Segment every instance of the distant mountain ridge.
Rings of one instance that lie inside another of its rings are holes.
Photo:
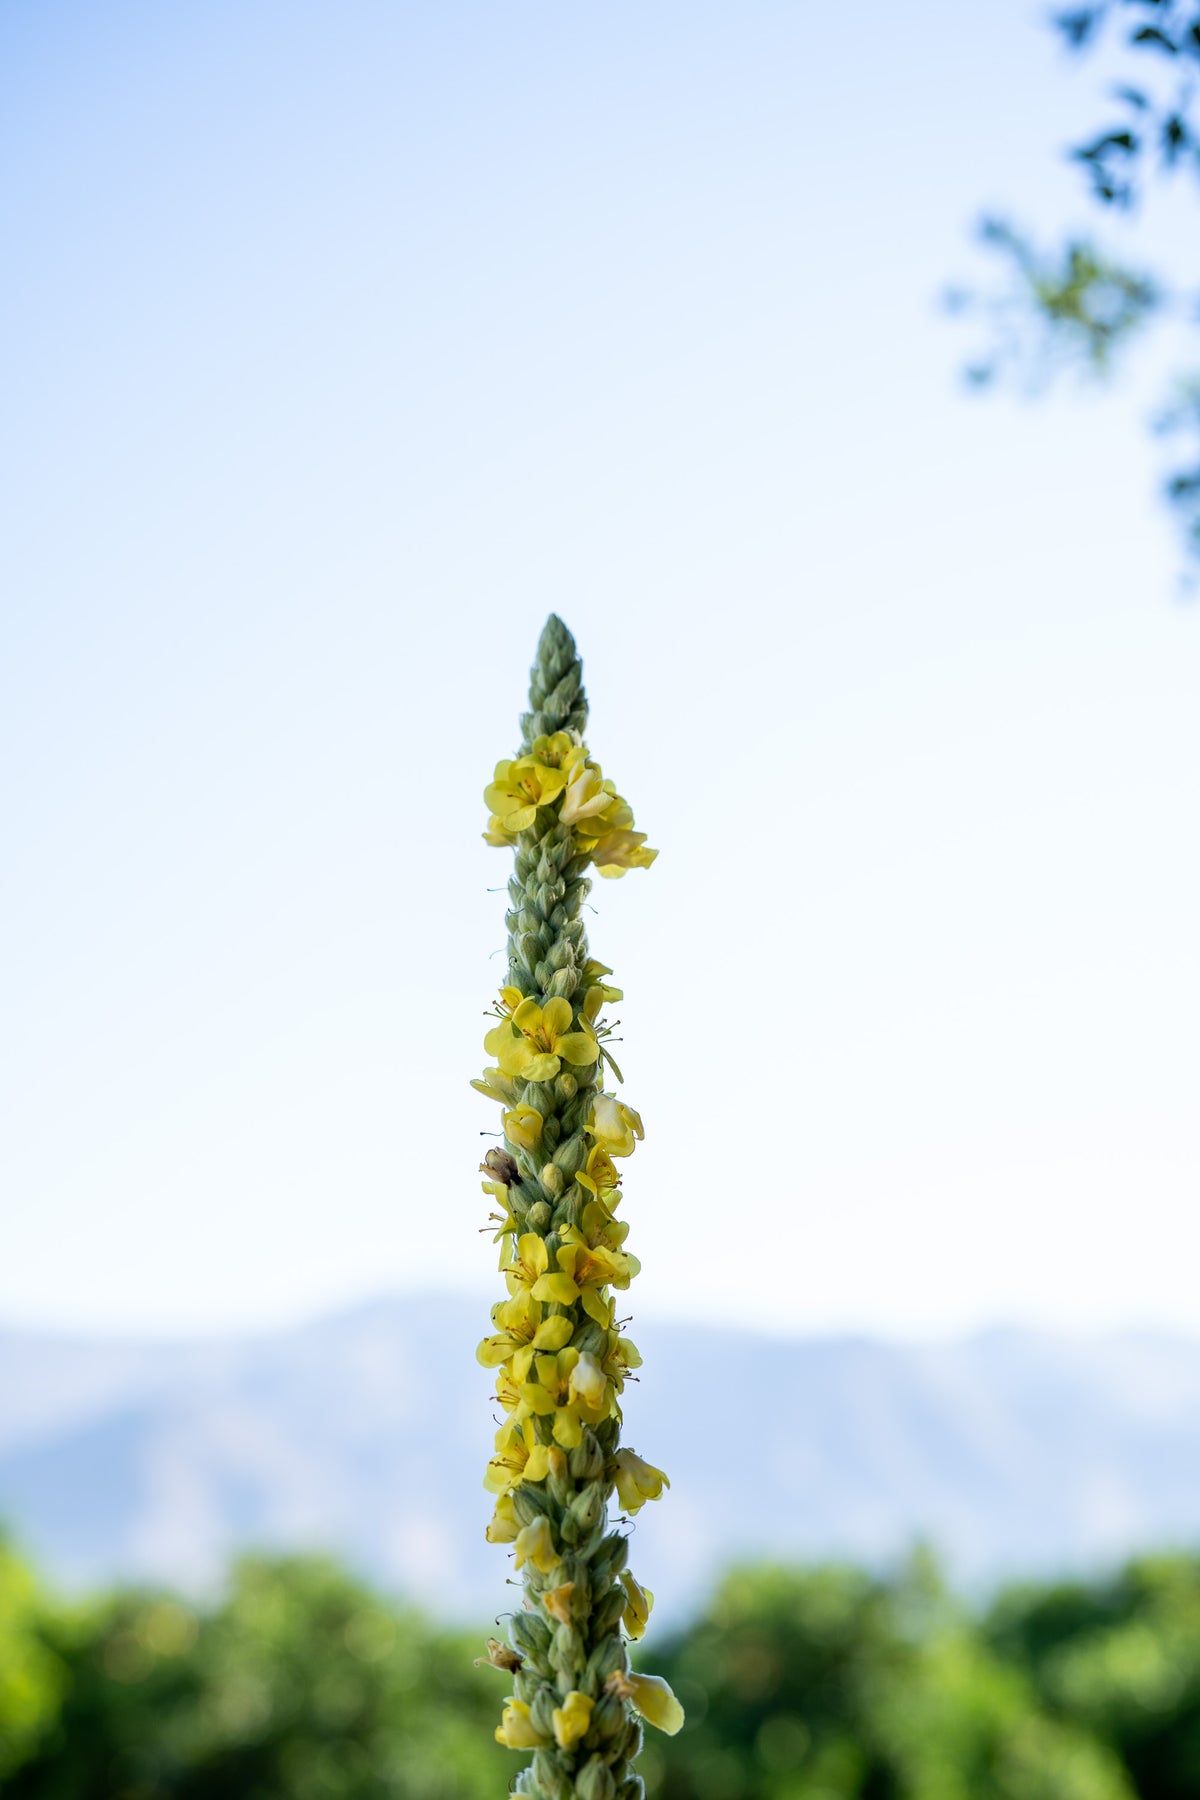
[[[649,1378],[628,1391],[627,1439],[671,1475],[671,1494],[638,1515],[633,1561],[670,1613],[693,1603],[718,1569],[740,1555],[789,1559],[841,1556],[878,1564],[923,1536],[940,1548],[958,1579],[976,1583],[1015,1573],[1089,1567],[1146,1546],[1200,1542],[1200,1342],[1141,1332],[1074,1340],[1012,1329],[941,1346],[898,1345],[856,1338],[777,1339],[717,1328],[658,1323],[635,1331]],[[49,1576],[71,1586],[137,1578],[200,1586],[216,1579],[232,1551],[244,1547],[328,1547],[374,1578],[446,1614],[473,1617],[505,1608],[507,1563],[481,1536],[491,1505],[480,1483],[491,1440],[490,1378],[471,1358],[485,1320],[469,1300],[420,1297],[383,1301],[288,1332],[209,1344],[124,1345],[0,1331],[0,1513]]]

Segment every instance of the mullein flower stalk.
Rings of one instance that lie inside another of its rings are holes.
[[[624,1247],[628,1226],[616,1216],[621,1198],[620,1162],[644,1135],[639,1113],[607,1089],[606,1076],[619,1084],[604,1009],[622,998],[607,967],[590,957],[581,911],[593,869],[610,878],[655,860],[629,809],[582,740],[588,714],[581,666],[570,631],[552,615],[540,637],[518,756],[499,762],[485,796],[490,810],[486,841],[516,851],[509,891],[507,974],[484,1045],[492,1061],[474,1086],[501,1105],[504,1146],[490,1149],[482,1166],[508,1295],[492,1309],[493,1332],[478,1345],[478,1359],[497,1371],[496,1400],[503,1414],[484,1482],[497,1499],[487,1538],[511,1546],[524,1586],[524,1606],[511,1618],[509,1644],[489,1640],[486,1660],[513,1678],[495,1737],[509,1748],[534,1752],[513,1790],[539,1800],[638,1800],[645,1788],[631,1766],[641,1744],[641,1718],[673,1733],[683,1722],[682,1710],[664,1681],[630,1671],[627,1644],[643,1635],[653,1598],[627,1568],[627,1538],[609,1519],[612,1496],[626,1515],[661,1495],[668,1478],[620,1442],[620,1395],[640,1357],[616,1318],[616,1293],[628,1288],[640,1265]]]

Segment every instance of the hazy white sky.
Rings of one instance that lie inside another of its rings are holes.
[[[502,958],[505,856],[482,845],[482,785],[513,741],[533,644],[551,607],[571,623],[586,658],[594,748],[663,852],[652,872],[598,885],[592,944],[625,986],[623,1069],[648,1133],[628,1172],[638,1311],[818,1330],[942,1333],[998,1321],[1195,1327],[1200,1049],[1200,611],[1173,599],[1175,556],[1139,423],[1149,390],[1031,407],[964,399],[954,373],[970,342],[937,312],[942,285],[975,267],[965,237],[978,208],[1001,201],[1042,224],[1087,216],[1058,149],[1097,101],[1048,40],[1036,8],[923,0],[904,11],[783,4],[568,7],[49,4],[0,18],[4,394],[0,431],[4,1012],[0,1321],[143,1333],[269,1326],[391,1290],[498,1288],[474,1170],[497,1113],[468,1088]]]

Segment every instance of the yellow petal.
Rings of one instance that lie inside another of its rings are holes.
[[[626,1590],[628,1598],[622,1621],[630,1640],[637,1641],[644,1635],[648,1618],[653,1606],[653,1592],[643,1588],[627,1568],[621,1575],[620,1579]]]
[[[573,1690],[565,1696],[562,1706],[554,1709],[552,1715],[554,1733],[559,1749],[568,1750],[588,1732],[594,1701],[578,1690]]]
[[[485,1534],[487,1541],[495,1543],[508,1543],[514,1541],[520,1528],[511,1495],[506,1494],[497,1499],[492,1519],[487,1526]]]
[[[566,1449],[574,1449],[582,1441],[582,1427],[580,1419],[572,1408],[562,1407],[556,1411],[552,1432],[555,1441]]]
[[[495,1731],[496,1741],[506,1747],[517,1749],[535,1748],[543,1743],[543,1739],[533,1726],[529,1706],[515,1699],[510,1699],[505,1705],[501,1724]]]
[[[587,1066],[596,1061],[599,1053],[599,1045],[597,1040],[590,1032],[575,1032],[563,1035],[556,1041],[556,1050],[559,1056],[576,1066]]]
[[[522,1233],[518,1240],[518,1256],[521,1263],[525,1268],[537,1274],[546,1270],[548,1266],[548,1250],[544,1239],[535,1232]],[[538,1300],[542,1297],[535,1293],[533,1297]]]
[[[565,1273],[549,1273],[541,1275],[532,1288],[533,1297],[541,1301],[551,1301],[559,1304],[570,1305],[579,1297],[580,1291],[573,1279]]]
[[[573,1017],[571,1005],[566,999],[560,996],[553,996],[546,1004],[542,1012],[542,1027],[552,1041],[570,1030]]]
[[[545,1319],[535,1333],[533,1340],[533,1349],[540,1351],[559,1352],[569,1341],[573,1332],[572,1321],[566,1315],[556,1314]]]
[[[540,1028],[543,1018],[542,1008],[536,1000],[531,997],[522,1000],[512,1014],[512,1024],[521,1033],[534,1033]]]
[[[514,1541],[515,1557],[515,1567],[519,1570],[528,1560],[542,1573],[549,1574],[559,1560],[548,1519],[542,1515],[519,1531]]]
[[[511,1026],[506,1019],[485,1033],[484,1048],[488,1055],[499,1058],[502,1050],[514,1042],[514,1034]]]
[[[549,1471],[549,1446],[537,1444],[530,1450],[524,1470],[524,1480],[537,1483],[545,1479]]]
[[[660,1677],[632,1672],[627,1678],[633,1690],[630,1699],[635,1710],[645,1719],[667,1735],[673,1736],[678,1733],[685,1721],[684,1710],[667,1682]]]
[[[585,1312],[604,1329],[609,1329],[613,1311],[612,1302],[603,1298],[599,1290],[594,1287],[586,1287],[581,1294],[581,1303]]]

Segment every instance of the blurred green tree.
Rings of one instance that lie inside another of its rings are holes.
[[[1067,1582],[1046,1588],[1013,1588],[999,1596],[985,1625],[985,1634],[998,1655],[1029,1672],[1041,1700],[1055,1716],[1075,1723],[1111,1746],[1128,1768],[1137,1793],[1151,1800],[1194,1800],[1200,1793],[1200,1560],[1190,1555],[1139,1558],[1111,1580],[1091,1586]]]
[[[22,1762],[56,1717],[66,1684],[66,1670],[48,1643],[49,1604],[28,1566],[5,1541],[0,1540],[0,1783]]]
[[[1135,1792],[1116,1753],[1079,1724],[1042,1707],[1026,1670],[1001,1660],[946,1592],[933,1561],[923,1551],[890,1583],[850,1569],[740,1571],[727,1579],[704,1616],[655,1660],[683,1699],[689,1720],[678,1740],[646,1753],[648,1788],[657,1800],[1134,1800]]]
[[[1126,266],[1120,257],[1097,248],[1087,234],[1068,234],[1056,248],[1041,253],[1012,221],[993,217],[981,221],[980,240],[1005,261],[1008,281],[987,291],[955,290],[947,297],[953,309],[973,312],[985,320],[987,345],[966,372],[979,387],[1013,375],[1036,388],[1067,368],[1105,377],[1119,367],[1124,350],[1152,326],[1200,324],[1200,291]],[[1067,154],[1079,168],[1091,201],[1108,214],[1138,214],[1155,186],[1174,176],[1200,182],[1200,117],[1195,103],[1200,66],[1200,0],[1092,0],[1051,14],[1059,38],[1078,56],[1104,46],[1109,114]],[[1165,481],[1165,493],[1179,521],[1188,554],[1200,562],[1200,370],[1185,365],[1176,372],[1154,427],[1187,443]]]
[[[490,1800],[508,1784],[509,1759],[489,1741],[504,1677],[472,1664],[482,1646],[433,1628],[414,1613],[396,1611],[332,1563],[316,1558],[248,1559],[236,1564],[227,1598],[210,1613],[198,1613],[172,1596],[127,1592],[82,1609],[64,1611],[47,1629],[46,1641],[68,1673],[58,1719],[4,1788],[6,1800],[298,1800]]]
[[[646,1663],[667,1676],[689,1709],[683,1732],[647,1743],[643,1765],[651,1800],[1194,1800],[1200,1793],[1200,1556],[1146,1557],[1106,1580],[1009,1587],[979,1619],[950,1595],[931,1556],[921,1550],[891,1579],[848,1568],[747,1568],[730,1573],[697,1620]],[[200,1610],[165,1592],[125,1591],[79,1606],[53,1602],[11,1552],[0,1558],[0,1784],[5,1800],[360,1800],[482,1800],[503,1795],[512,1777],[512,1759],[488,1741],[505,1678],[474,1663],[483,1643],[431,1626],[320,1558],[248,1558],[236,1564],[225,1596]]]

